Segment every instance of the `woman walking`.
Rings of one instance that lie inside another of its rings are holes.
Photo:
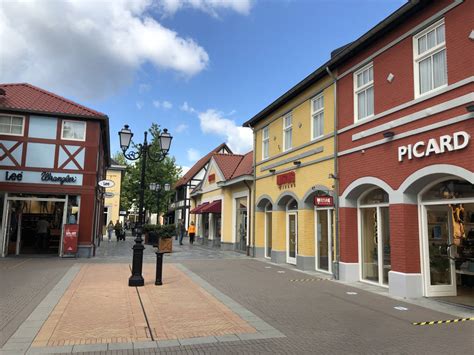
[[[107,226],[108,241],[110,242],[112,237],[112,235],[114,231],[114,224],[111,220]]]
[[[188,231],[190,239],[190,244],[192,244],[194,243],[196,228],[194,222],[195,221],[191,221],[190,225],[188,229]]]

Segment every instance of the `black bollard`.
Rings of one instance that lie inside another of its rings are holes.
[[[156,251],[157,258],[156,269],[156,276],[155,285],[162,285],[162,279],[163,261],[163,257],[164,253],[159,251]]]

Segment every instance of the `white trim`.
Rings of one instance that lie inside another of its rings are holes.
[[[286,262],[289,264],[296,265],[297,261],[298,251],[298,214],[297,210],[293,210],[289,211],[287,209],[286,214]],[[295,216],[295,257],[290,257],[289,233],[289,223],[290,215]]]
[[[24,136],[25,126],[25,116],[12,114],[2,113],[0,111],[0,116],[10,116],[11,118],[15,117],[16,118],[21,118],[22,120],[22,130],[21,134],[9,133],[0,132],[0,135],[11,136],[19,137]]]
[[[71,120],[63,119],[61,123],[61,140],[74,141],[80,141],[85,142],[87,137],[87,122],[85,121],[75,120]],[[80,123],[84,124],[84,137],[83,139],[65,138],[64,135],[64,123],[66,123],[67,122]]]
[[[332,250],[333,244],[333,225],[334,211],[335,211],[334,207],[320,207],[314,206],[314,239],[315,247],[314,245],[315,261],[315,269],[316,271],[328,274],[332,274],[332,260],[333,254]],[[319,255],[318,237],[319,239],[318,230],[318,226],[319,222],[318,213],[320,211],[327,211],[328,219],[328,227],[327,225],[328,231],[328,270],[318,268]]]
[[[232,243],[237,243],[237,238],[236,231],[237,223],[236,214],[238,209],[237,204],[237,199],[244,198],[242,197],[247,197],[247,244],[248,246],[249,228],[249,212],[248,214],[249,208],[249,195],[248,191],[240,191],[232,194]]]
[[[266,126],[262,128],[262,160],[268,159],[270,155],[269,153],[270,139],[269,125],[266,125]],[[268,148],[267,155],[265,155],[265,144],[268,143]],[[264,134],[265,130],[267,133],[267,137],[265,138]]]
[[[373,62],[370,62],[359,69],[353,73],[353,89],[354,111],[354,122],[362,121],[363,120],[372,118],[374,115],[375,100],[374,79],[374,69]],[[372,114],[363,117],[359,117],[358,106],[358,95],[363,92],[367,92],[372,87],[374,96],[372,102],[373,100],[374,107],[372,107]],[[372,80],[370,80],[366,83],[359,87],[357,80],[358,75],[366,71],[370,71],[372,68]]]
[[[283,116],[283,138],[282,142],[283,144],[282,148],[282,152],[287,152],[292,149],[293,145],[293,129],[292,131],[293,125],[293,115],[292,110],[284,115]],[[285,138],[287,130],[291,132],[291,146],[287,148],[286,147],[286,138]],[[286,125],[286,121],[285,123],[287,117],[291,117],[291,124],[287,126]]]
[[[422,102],[445,93],[474,82],[474,76],[470,76],[457,82],[450,85],[430,94],[424,95],[416,99],[409,101],[405,103],[391,108],[375,115],[372,118],[357,122],[345,127],[338,130],[336,134],[340,134],[360,126],[386,116],[394,113],[403,109],[405,109]]]
[[[322,92],[310,99],[311,112],[310,121],[311,137],[311,141],[313,141],[324,136],[325,118],[325,104],[324,93]],[[314,119],[315,115],[317,115],[321,114],[322,113],[323,128],[319,135],[317,136],[313,136],[314,132]],[[315,111],[314,110],[314,102],[322,98],[322,107]]]
[[[378,178],[369,176],[367,177],[363,177],[356,180],[350,183],[343,192],[340,196],[339,201],[339,207],[351,207],[353,208],[358,207],[358,201],[354,204],[352,199],[348,199],[348,195],[354,190],[360,186],[365,185],[374,185],[374,188],[377,187],[381,188],[389,194],[390,204],[391,200],[391,197],[394,191],[390,185],[384,181]],[[364,195],[365,191],[356,198],[359,200],[360,196]]]

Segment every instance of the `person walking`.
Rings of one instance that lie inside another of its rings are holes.
[[[188,230],[190,241],[191,246],[194,242],[196,229],[194,221],[191,221],[191,222]]]
[[[122,226],[119,220],[117,220],[115,225],[114,227],[117,243],[120,239],[120,236],[122,232]]]
[[[47,221],[43,218],[42,218],[37,222],[36,229],[37,234],[36,236],[35,247],[37,251],[42,251],[47,248],[48,240],[48,230],[50,226],[49,222]]]
[[[108,225],[107,224],[107,229],[108,241],[110,242],[115,228],[114,225],[113,221],[111,219]]]
[[[186,231],[186,230],[183,219],[180,219],[178,223],[179,240],[179,244],[182,245],[183,245],[183,239],[185,235]]]

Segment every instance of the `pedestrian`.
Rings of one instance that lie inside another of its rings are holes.
[[[183,239],[185,235],[186,231],[186,230],[183,219],[180,219],[178,223],[179,240],[179,244],[182,245],[183,245]]]
[[[35,246],[36,250],[39,251],[46,249],[48,246],[48,230],[50,226],[49,222],[47,221],[43,218],[42,218],[37,222],[36,229],[36,233],[37,231]]]
[[[188,231],[190,240],[190,244],[193,244],[194,242],[196,229],[194,221],[191,221]]]
[[[114,227],[116,238],[117,242],[118,240],[119,242],[122,231],[122,225],[120,221],[118,219]]]
[[[110,242],[115,228],[114,224],[112,220],[110,220],[109,224],[107,226],[108,241]]]

